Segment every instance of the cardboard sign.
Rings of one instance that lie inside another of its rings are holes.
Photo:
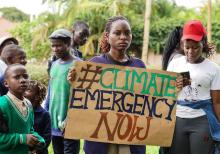
[[[169,146],[171,145],[176,117],[175,118],[176,106],[176,80],[177,74],[175,73],[157,70],[144,69],[140,68],[124,67],[116,65],[110,65],[87,62],[77,62],[75,66],[76,71],[74,75],[75,79],[72,83],[71,95],[69,104],[67,124],[65,131],[65,138],[74,139],[83,139],[93,141],[121,144],[144,145],[152,145]]]

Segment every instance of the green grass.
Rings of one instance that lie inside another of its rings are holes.
[[[80,154],[85,154],[83,150],[83,141],[81,139],[80,150]],[[52,145],[51,143],[48,149],[49,153],[49,154],[53,154],[53,150]]]
[[[146,154],[158,154],[159,152],[159,147],[157,146],[146,146]],[[83,142],[81,139],[80,153],[81,154],[85,154],[83,150]],[[50,144],[49,149],[49,154],[53,154],[52,144],[51,146]]]
[[[157,146],[146,146],[146,154],[158,154],[159,152],[159,147]]]

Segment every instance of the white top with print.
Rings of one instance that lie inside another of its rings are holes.
[[[194,101],[211,99],[210,90],[220,90],[220,67],[216,64],[208,59],[206,59],[202,62],[197,64],[192,64],[187,62],[185,56],[178,58],[171,61],[169,65],[167,70],[169,71],[178,72],[183,72],[190,71],[191,85],[185,87],[179,92],[178,96],[178,100],[185,100]],[[179,117],[184,118],[192,118],[199,117],[205,115],[205,112],[201,109],[193,109],[188,107],[177,105],[177,111],[176,115]]]

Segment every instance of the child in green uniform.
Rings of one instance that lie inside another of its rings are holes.
[[[24,93],[28,85],[28,75],[26,70],[24,66],[20,64],[13,64],[8,67],[5,72],[5,79],[4,84],[9,90],[8,94],[0,97],[0,112],[2,115],[2,121],[6,122],[7,127],[4,131],[0,131],[0,154],[29,154],[29,147],[34,149],[39,148],[43,148],[45,144],[44,139],[36,133],[33,129],[34,119],[33,110],[31,104],[28,100],[24,98]]]

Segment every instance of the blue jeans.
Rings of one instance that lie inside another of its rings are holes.
[[[214,152],[212,153],[216,154],[220,154],[220,142],[217,142],[215,143]]]
[[[54,154],[79,154],[80,148],[80,140],[78,140],[66,139],[61,136],[52,136],[52,144],[54,152]]]

